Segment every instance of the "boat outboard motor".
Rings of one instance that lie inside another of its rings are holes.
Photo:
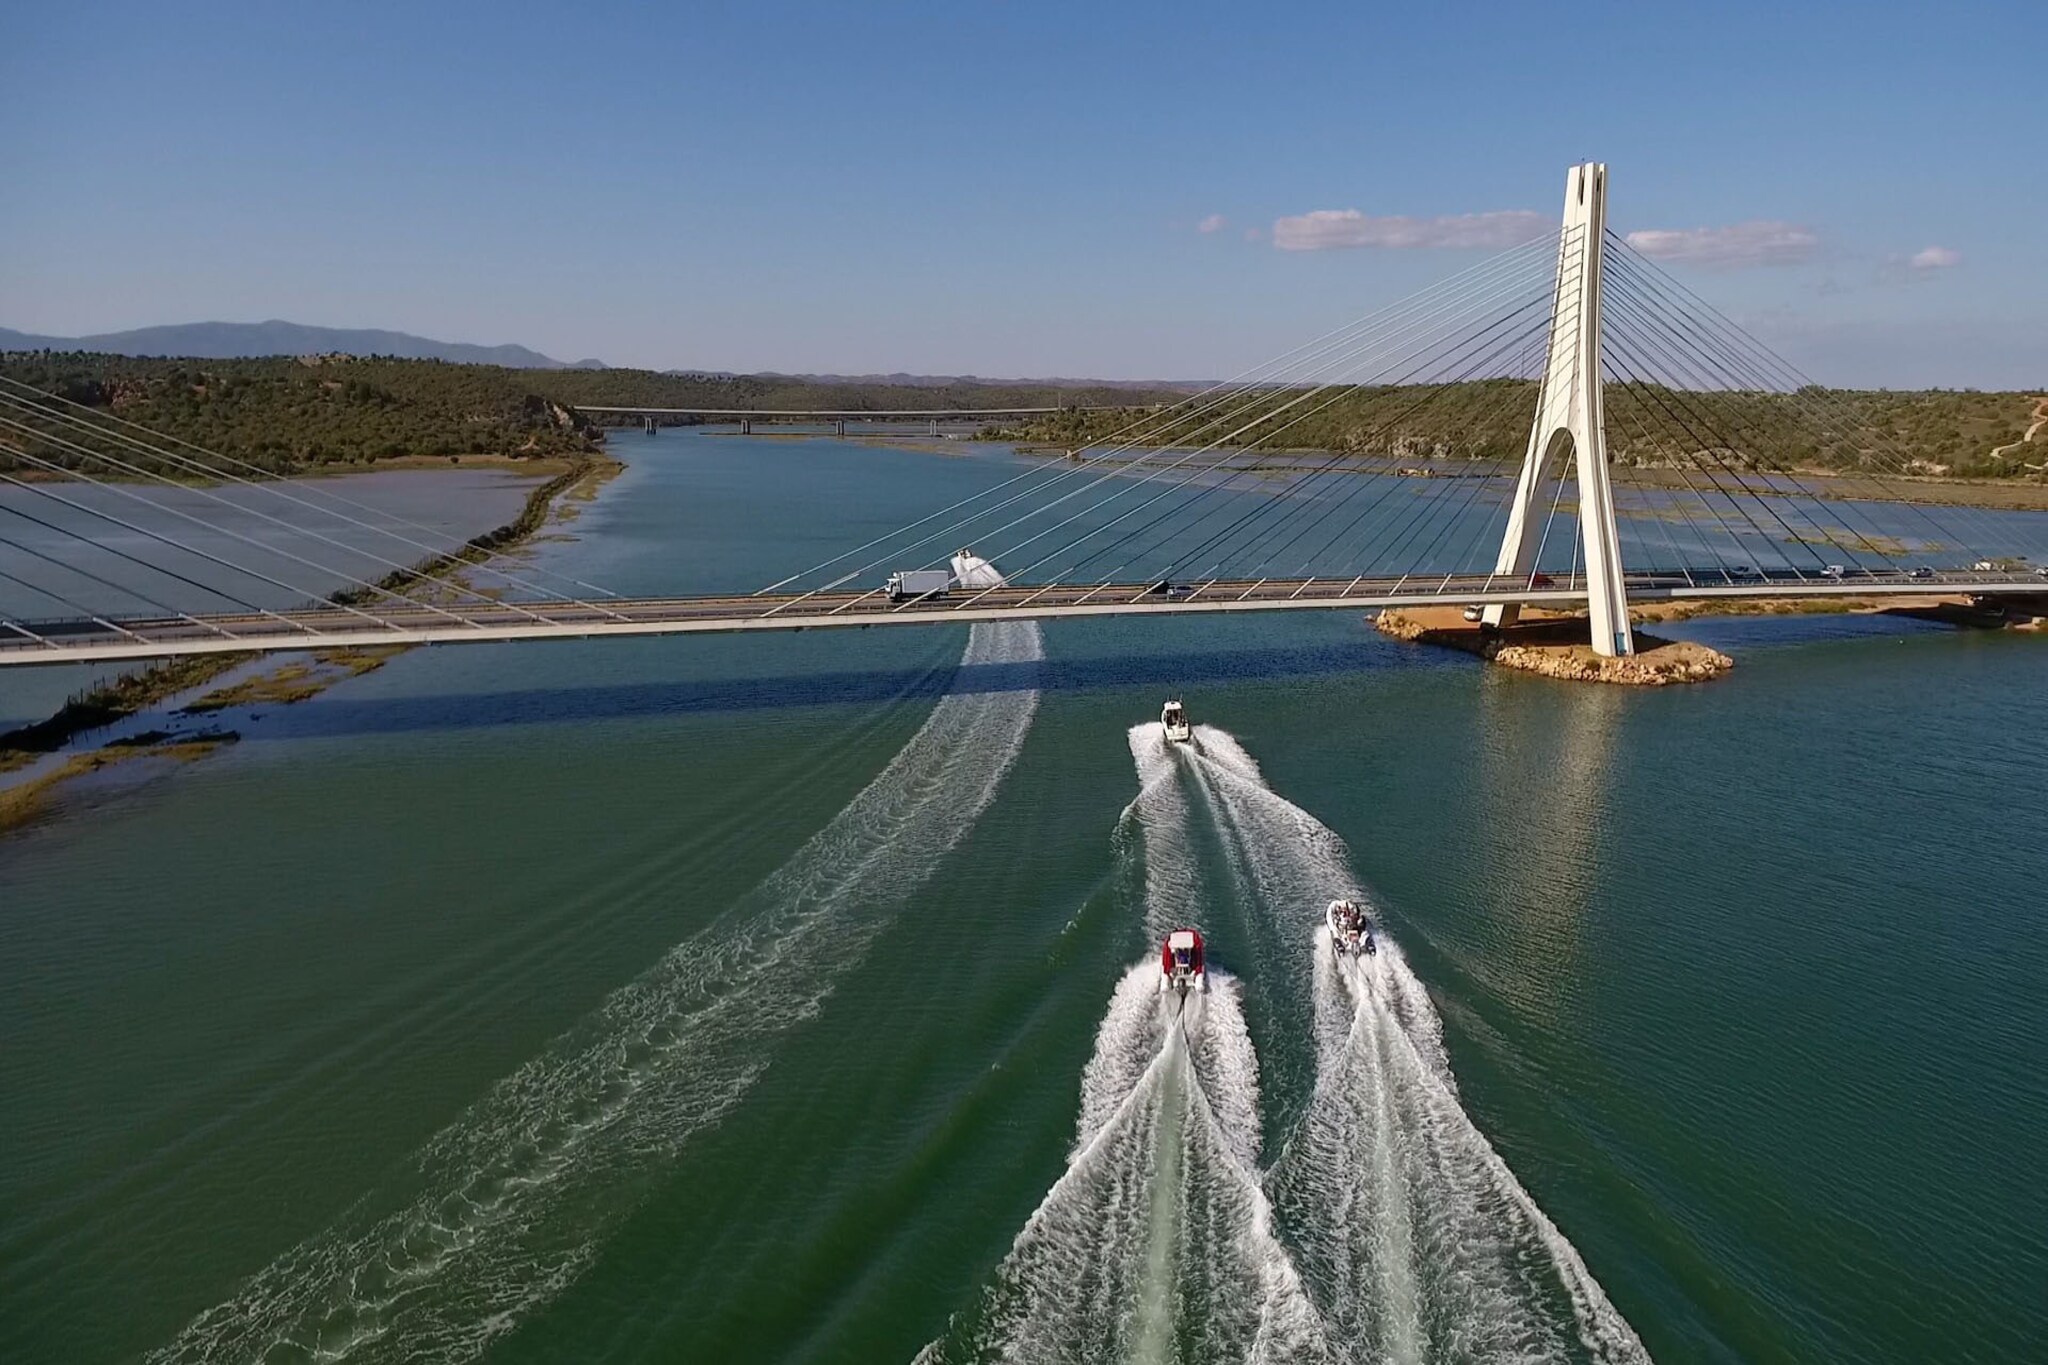
[[[1190,928],[1172,931],[1162,944],[1162,991],[1175,990],[1184,998],[1190,989],[1201,992],[1206,990],[1206,973],[1202,940],[1198,931]]]

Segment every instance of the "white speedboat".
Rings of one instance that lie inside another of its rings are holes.
[[[1192,729],[1180,700],[1167,700],[1161,711],[1161,722],[1166,738],[1170,741],[1180,743],[1191,742]]]
[[[1191,990],[1197,993],[1206,992],[1207,984],[1203,941],[1198,931],[1192,928],[1183,928],[1170,932],[1162,944],[1162,993],[1175,990],[1183,999]]]
[[[1326,910],[1326,924],[1334,950],[1341,956],[1358,956],[1375,954],[1376,947],[1371,924],[1365,912],[1356,902],[1346,899],[1331,901]]]
[[[961,589],[982,590],[1006,586],[1006,580],[993,563],[978,555],[970,548],[961,548],[951,559],[952,576]]]

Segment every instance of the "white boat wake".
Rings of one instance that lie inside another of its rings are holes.
[[[1035,690],[947,694],[884,770],[785,864],[716,922],[607,999],[591,1017],[501,1082],[417,1155],[408,1192],[394,1211],[353,1215],[280,1257],[149,1358],[156,1362],[292,1358],[430,1361],[470,1360],[577,1277],[615,1225],[692,1136],[720,1120],[771,1062],[774,1037],[818,1012],[837,979],[858,962],[872,939],[973,826],[1020,750],[1038,706]],[[994,623],[973,626],[962,665],[1035,661],[1043,655],[1034,623]]]
[[[1190,761],[1249,898],[1279,917],[1300,945],[1300,969],[1313,973],[1317,1068],[1313,1094],[1267,1176],[1282,1230],[1334,1341],[1363,1358],[1409,1361],[1646,1361],[1644,1349],[1569,1242],[1543,1213],[1458,1102],[1435,1008],[1396,944],[1382,931],[1377,954],[1357,961],[1335,957],[1321,928],[1323,909],[1331,898],[1367,899],[1352,877],[1342,840],[1312,816],[1272,791],[1249,754],[1228,733],[1199,726]]]
[[[1324,1359],[1320,1326],[1287,1254],[1272,1234],[1272,1213],[1257,1175],[1257,1071],[1233,978],[1211,966],[1209,993],[1189,993],[1183,1015],[1178,996],[1159,992],[1160,967],[1148,957],[1119,981],[1083,1077],[1080,1120],[1067,1168],[1020,1232],[977,1306],[917,1357],[925,1365],[954,1361],[1294,1361]]]

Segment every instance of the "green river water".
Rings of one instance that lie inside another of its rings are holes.
[[[1349,612],[455,648],[416,652],[301,705],[237,720],[245,742],[134,787],[77,789],[51,820],[0,839],[0,1360],[928,1361],[978,1359],[2018,1361],[2048,1357],[2047,1067],[2048,654],[2040,642],[1847,617],[1691,623],[1740,662],[1724,682],[1656,691],[1564,686],[1385,641]],[[628,593],[750,587],[1016,473],[1001,451],[956,460],[843,442],[620,436],[630,469],[533,561]],[[1159,933],[1199,923],[1217,969],[1214,989],[1179,1020],[1153,989]],[[1317,956],[1322,903],[1354,889],[1374,903],[1388,949],[1355,971]],[[1170,752],[1148,722],[1178,692],[1201,727],[1191,752]]]

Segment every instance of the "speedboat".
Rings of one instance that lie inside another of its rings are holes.
[[[1206,992],[1207,986],[1203,941],[1199,931],[1191,928],[1173,930],[1163,942],[1161,992],[1175,991],[1184,998],[1190,990],[1200,993]]]
[[[1171,742],[1186,743],[1192,739],[1192,730],[1181,701],[1175,699],[1166,701],[1161,713],[1161,722],[1166,738]]]
[[[1334,950],[1340,955],[1358,956],[1375,954],[1376,947],[1371,924],[1363,909],[1356,902],[1346,899],[1331,901],[1326,910],[1326,923]]]

